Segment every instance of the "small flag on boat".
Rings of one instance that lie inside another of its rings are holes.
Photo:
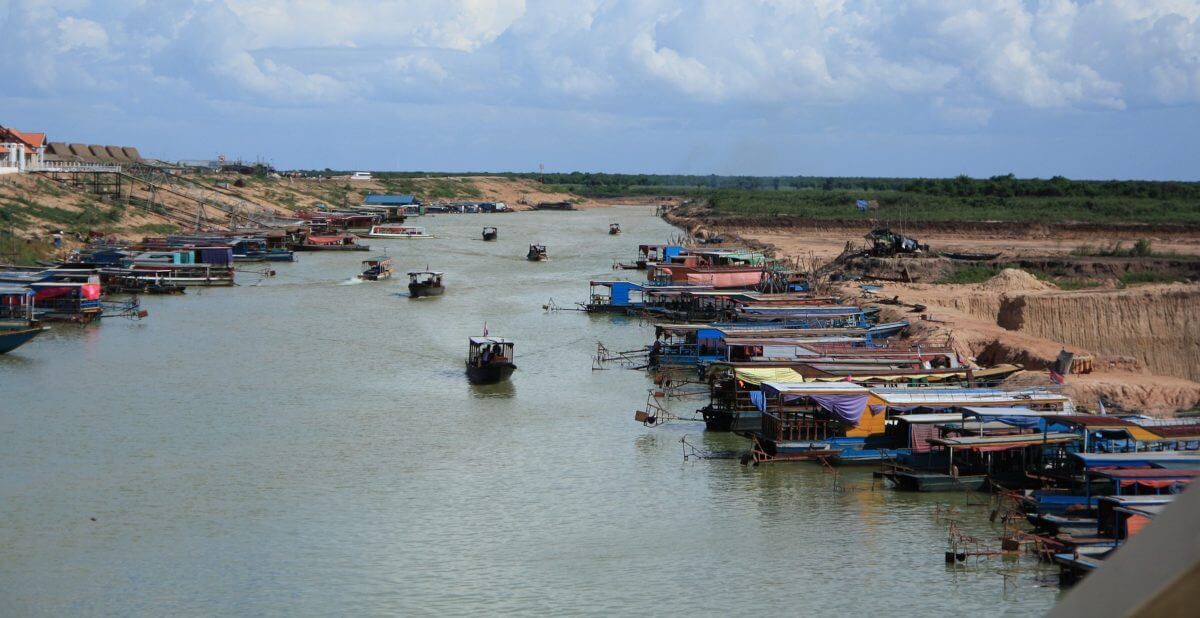
[[[853,382],[852,376],[851,374],[847,374],[844,378],[844,381],[851,382]]]
[[[486,321],[485,322],[483,328],[483,336],[486,337],[490,334],[489,333]]]
[[[1055,383],[1060,385],[1065,383],[1065,377],[1060,373],[1052,367],[1049,370],[1049,375],[1051,380]]]

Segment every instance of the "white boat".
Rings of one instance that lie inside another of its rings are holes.
[[[370,172],[363,172],[359,171],[352,174],[349,179],[355,181],[369,181],[373,179],[373,178]]]
[[[369,238],[410,239],[421,239],[436,238],[432,235],[427,233],[424,227],[416,226],[409,226],[390,224],[372,226],[370,230],[365,236]]]

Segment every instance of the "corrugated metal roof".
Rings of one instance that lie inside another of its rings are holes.
[[[375,194],[369,194],[364,197],[363,204],[368,205],[411,205],[415,203],[415,196],[408,194],[395,195]]]

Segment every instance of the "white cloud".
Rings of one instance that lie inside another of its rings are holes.
[[[391,101],[467,92],[489,92],[494,100],[568,109],[584,104],[601,111],[634,114],[685,109],[785,111],[797,107],[904,103],[932,108],[935,116],[969,124],[990,119],[995,109],[1121,109],[1151,106],[1200,104],[1200,3],[1193,0],[1001,0],[970,4],[956,0],[864,1],[716,0],[591,0],[576,2],[505,0],[413,0],[392,3],[363,0],[193,0],[182,4],[126,1],[98,3],[5,1],[8,11],[0,14],[0,39],[18,52],[0,56],[0,76],[42,92],[118,89],[130,91],[164,81],[204,99],[231,99],[254,105],[320,105],[350,96]]]
[[[58,22],[59,42],[58,49],[62,52],[80,49],[89,49],[103,51],[108,48],[108,37],[104,27],[97,22],[68,16]]]

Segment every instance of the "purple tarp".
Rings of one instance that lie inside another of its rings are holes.
[[[865,409],[868,398],[868,394],[853,394],[851,395],[812,395],[811,398],[822,408],[832,413],[841,420],[853,426],[857,425]]]

